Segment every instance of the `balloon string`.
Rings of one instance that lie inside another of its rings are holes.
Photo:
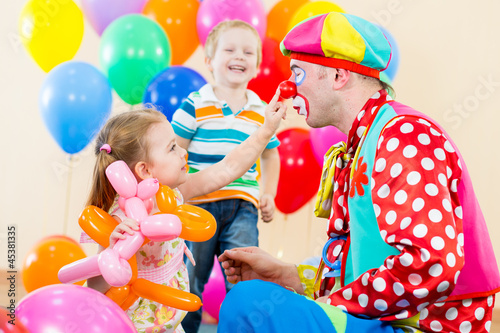
[[[49,195],[45,195],[44,202],[44,206],[43,204],[44,210],[43,218],[42,231],[42,235],[46,235],[47,230],[48,218],[48,198],[50,197]],[[48,184],[48,173],[45,173],[44,184],[44,188],[47,189],[48,189],[49,185]]]
[[[308,214],[307,229],[307,236],[308,234],[307,241],[306,241],[308,252],[309,250],[311,245],[312,231],[312,214],[310,213]],[[314,200],[310,200],[308,206],[309,207],[308,211],[311,212],[314,210],[313,201]]]
[[[69,206],[70,202],[71,186],[72,177],[73,161],[73,157],[71,154],[69,157],[69,164],[68,177],[66,193],[66,201],[64,214],[63,229],[63,235],[67,235],[68,224]]]
[[[287,223],[287,214],[285,214],[283,220],[283,229],[281,233],[282,237],[281,238],[280,246],[277,253],[277,258],[280,259],[283,257],[284,253],[284,243],[286,239],[285,235],[286,231]]]

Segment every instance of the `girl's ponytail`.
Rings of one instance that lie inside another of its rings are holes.
[[[104,211],[108,211],[113,203],[116,193],[110,182],[108,180],[105,173],[107,167],[116,160],[112,155],[105,150],[100,150],[97,154],[96,158],[96,162],[93,173],[93,179],[92,188],[90,192],[89,197],[87,201],[87,205],[93,205],[98,207],[104,210]]]

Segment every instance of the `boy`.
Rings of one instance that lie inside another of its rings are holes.
[[[255,93],[247,89],[248,82],[256,75],[261,59],[261,41],[257,32],[251,25],[238,20],[220,22],[208,35],[205,47],[206,63],[214,78],[214,85],[207,84],[198,91],[190,94],[188,98],[174,114],[172,124],[177,137],[177,143],[188,151],[189,172],[197,172],[221,160],[227,153],[244,140],[263,123],[264,104]],[[277,148],[279,141],[273,136],[261,158],[262,181],[264,185],[259,204],[259,187],[255,165],[241,178],[220,190],[207,195],[191,199],[189,203],[196,204],[212,213],[219,224],[216,234],[210,241],[190,244],[197,266],[187,262],[192,293],[200,297],[209,278],[214,261],[214,255],[219,255],[227,249],[244,246],[258,246],[258,233],[257,224],[258,216],[257,207],[261,209],[262,220],[267,223],[272,220],[275,208],[274,199],[276,193],[280,166]],[[197,332],[201,321],[201,311],[188,313],[182,324],[187,332]],[[226,291],[233,286],[226,282]]]

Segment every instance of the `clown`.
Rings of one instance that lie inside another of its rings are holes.
[[[376,26],[356,16],[334,12],[314,17],[295,26],[284,39],[281,45],[282,53],[291,57],[292,82],[296,83],[296,92],[284,94],[293,98],[294,108],[305,117],[308,125],[315,128],[333,125],[348,136],[347,142],[334,145],[326,155],[321,187],[315,211],[317,215],[328,219],[328,240],[319,268],[283,263],[258,248],[243,248],[227,251],[219,258],[229,281],[237,283],[221,307],[219,332],[478,332],[489,331],[496,292],[500,291],[500,277],[487,229],[463,159],[448,135],[436,122],[422,113],[395,101],[388,93],[392,88],[380,80],[380,72],[387,68],[391,57],[391,47],[384,35]],[[338,261],[341,265],[340,287],[336,283]]]

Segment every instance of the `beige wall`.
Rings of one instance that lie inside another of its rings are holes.
[[[449,1],[370,0],[360,1],[340,0],[336,2],[348,12],[379,23],[387,28],[394,36],[400,49],[400,68],[394,83],[399,101],[410,105],[433,117],[444,126],[460,148],[466,160],[495,245],[495,252],[500,260],[500,224],[496,224],[500,211],[496,195],[500,185],[500,179],[495,172],[500,158],[495,152],[500,141],[498,107],[500,103],[499,22],[500,2],[488,0],[467,1],[463,0]],[[37,105],[38,91],[46,75],[34,62],[17,41],[17,22],[22,7],[27,1],[5,1],[0,16],[0,51],[0,96],[4,106],[0,112],[1,135],[0,182],[1,186],[0,203],[0,253],[5,254],[7,224],[15,224],[18,228],[18,267],[33,244],[44,236],[64,233],[77,240],[80,232],[77,219],[85,201],[94,160],[88,148],[70,158],[56,144],[42,122]],[[312,202],[299,211],[286,217],[280,214],[272,223],[260,226],[262,247],[288,261],[298,262],[312,255],[319,255],[324,239],[325,223],[312,216]],[[86,61],[99,67],[98,58],[99,38],[87,23],[83,42],[74,60]],[[208,74],[203,65],[201,47],[185,65],[200,71],[208,80]],[[282,127],[306,126],[303,119],[291,112]],[[130,108],[115,95],[113,114]],[[6,255],[0,255],[0,268],[7,268]],[[276,0],[264,0],[266,10],[270,9]],[[86,246],[87,253],[93,253],[94,248]]]

